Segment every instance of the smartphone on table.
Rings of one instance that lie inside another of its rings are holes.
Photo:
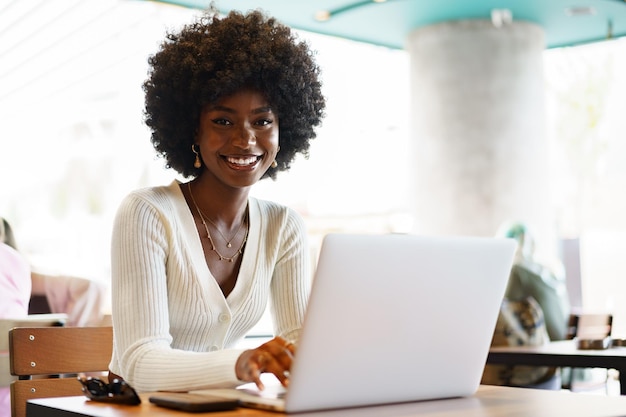
[[[221,411],[231,410],[237,408],[239,404],[236,399],[226,398],[213,395],[167,392],[154,394],[149,397],[149,401],[156,405],[168,408],[191,412],[198,412]]]

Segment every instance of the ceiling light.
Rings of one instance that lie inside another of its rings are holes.
[[[322,22],[327,21],[332,17],[336,16],[342,13],[368,5],[370,5],[373,3],[384,3],[389,0],[362,0],[357,2],[340,7],[333,10],[321,10],[315,13],[315,20]]]
[[[512,14],[511,10],[507,9],[491,9],[491,19],[494,26],[498,28],[506,24],[510,24],[512,21]]]
[[[329,20],[331,15],[330,11],[326,10],[321,10],[315,13],[315,18],[317,21],[321,21],[321,22]]]

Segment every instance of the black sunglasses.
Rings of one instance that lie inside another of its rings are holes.
[[[82,390],[88,398],[95,401],[133,405],[137,405],[141,403],[141,401],[135,390],[123,380],[115,379],[110,383],[108,384],[98,378],[88,377],[87,378],[79,376],[78,378],[79,382],[83,385]]]

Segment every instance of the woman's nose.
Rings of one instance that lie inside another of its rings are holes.
[[[242,126],[235,135],[233,141],[235,145],[243,149],[247,149],[256,143],[256,137],[254,133],[253,129],[247,126]]]

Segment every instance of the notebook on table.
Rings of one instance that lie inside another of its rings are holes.
[[[516,243],[510,239],[467,237],[430,237],[396,234],[378,235],[330,234],[323,241],[301,336],[290,374],[290,385],[286,393],[275,399],[270,391],[261,396],[252,393],[253,383],[236,390],[207,390],[193,391],[237,397],[243,406],[253,406],[287,413],[468,396],[474,394],[479,385],[497,318],[512,264]]]

